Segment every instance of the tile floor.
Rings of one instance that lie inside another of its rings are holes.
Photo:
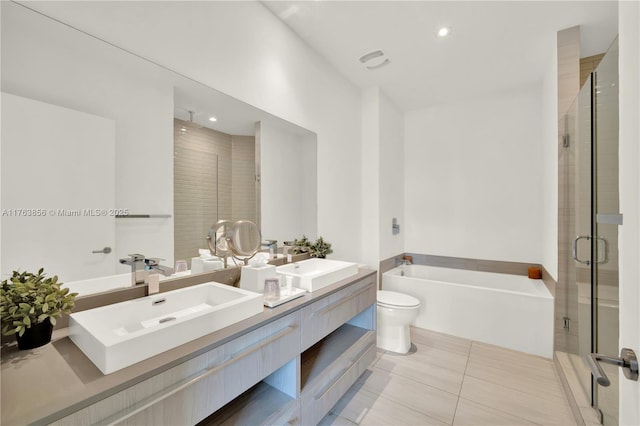
[[[412,328],[412,339],[417,350],[407,355],[400,355],[379,351],[375,361],[322,421],[321,425],[499,425],[576,425],[552,360],[417,328]]]

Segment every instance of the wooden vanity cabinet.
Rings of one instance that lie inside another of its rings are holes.
[[[155,376],[72,414],[54,423],[58,425],[101,424],[161,425],[196,424],[258,382],[271,374],[299,355],[300,349],[299,337],[300,321],[299,310],[270,323]]]
[[[373,361],[376,349],[375,326],[375,310],[376,296],[375,275],[370,275],[345,285],[339,290],[196,357],[74,413],[52,424],[58,425],[101,424],[147,425],[233,424],[237,425],[280,424],[316,425]]]

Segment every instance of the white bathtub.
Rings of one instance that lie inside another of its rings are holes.
[[[523,276],[418,265],[407,265],[395,268],[383,274],[382,289],[401,292],[418,298],[421,303],[420,312],[413,325],[423,328],[516,350],[549,358],[553,357],[553,335],[554,301],[552,296],[541,280],[533,280]]]

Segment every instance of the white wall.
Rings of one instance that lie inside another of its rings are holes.
[[[459,102],[407,113],[405,124],[405,246],[407,251],[427,254],[506,261],[540,262],[542,258],[542,219],[544,215],[540,183],[543,179],[542,150],[541,85],[535,85],[481,99]]]
[[[619,53],[620,105],[619,112],[620,128],[619,139],[620,183],[620,210],[624,216],[624,225],[619,227],[620,271],[620,347],[628,347],[640,353],[640,266],[638,262],[640,255],[640,174],[638,164],[640,164],[640,120],[640,41],[640,4],[636,1],[619,1]],[[619,421],[621,425],[640,425],[640,383],[627,380],[620,373],[620,410]]]
[[[2,90],[10,93],[107,118],[115,121],[116,143],[115,206],[86,206],[86,208],[128,208],[130,213],[173,214],[173,87],[170,81],[150,71],[156,68],[151,65],[141,66],[137,58],[122,61],[122,52],[10,2],[2,2]],[[152,257],[166,258],[169,265],[173,262],[173,219],[123,219],[116,221],[116,246],[110,256],[121,272],[127,272],[126,266],[117,264],[117,259],[136,252]],[[100,157],[77,158],[78,161],[100,162]],[[80,180],[92,179],[90,176],[76,176]]]
[[[363,90],[362,115],[362,183],[362,206],[363,210],[362,223],[363,234],[362,239],[363,261],[374,269],[378,269],[379,261],[404,252],[404,234],[392,235],[391,228],[392,218],[397,218],[399,223],[403,226],[403,197],[404,191],[402,167],[403,156],[404,116],[377,86]]]
[[[91,253],[104,247],[115,247],[115,217],[85,214],[84,210],[114,205],[115,193],[114,186],[115,124],[112,120],[2,92],[1,158],[3,171],[9,176],[1,190],[2,217],[1,222],[4,229],[0,252],[0,277],[5,280],[14,270],[34,272],[43,267],[49,276],[57,275],[62,282],[115,274],[116,266],[112,255]],[[77,157],[92,158],[99,157],[99,162],[77,161]],[[16,213],[13,209],[36,209],[30,213]],[[65,249],[60,248],[62,241]]]
[[[542,85],[542,136],[541,140],[542,148],[542,158],[541,162],[542,176],[541,186],[542,196],[542,246],[541,263],[556,282],[558,278],[558,118],[558,104],[557,100],[558,90],[557,44],[548,46],[549,52],[548,67]]]
[[[380,241],[379,254],[381,260],[404,252],[405,237],[407,230],[404,218],[404,173],[402,172],[404,163],[404,114],[381,92],[379,98],[379,183],[379,225]],[[400,228],[400,233],[396,235],[392,234],[391,226],[393,218],[397,218]]]
[[[308,129],[318,134],[318,232],[333,244],[334,258],[359,260],[361,255],[360,142],[360,92],[328,64],[282,22],[258,2],[42,2],[30,5],[71,25],[75,26],[223,92]]]
[[[261,122],[259,133],[261,174],[260,175],[261,199],[261,230],[263,240],[277,240],[280,247],[283,242],[301,238],[303,234],[313,241],[317,238],[317,212],[314,206],[317,192],[315,151],[316,147],[315,138],[305,135],[294,134],[267,122]]]
[[[380,242],[379,227],[379,205],[380,201],[379,186],[379,172],[380,116],[379,112],[380,92],[379,87],[371,87],[362,91],[362,173],[361,177],[362,183],[361,195],[362,203],[362,261],[370,267],[377,269],[380,258],[379,253]]]

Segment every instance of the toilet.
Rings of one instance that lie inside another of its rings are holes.
[[[377,292],[377,346],[381,349],[397,353],[405,354],[411,349],[411,342],[409,326],[416,318],[418,314],[420,306],[420,301],[415,297],[405,294],[397,292],[381,290]]]

